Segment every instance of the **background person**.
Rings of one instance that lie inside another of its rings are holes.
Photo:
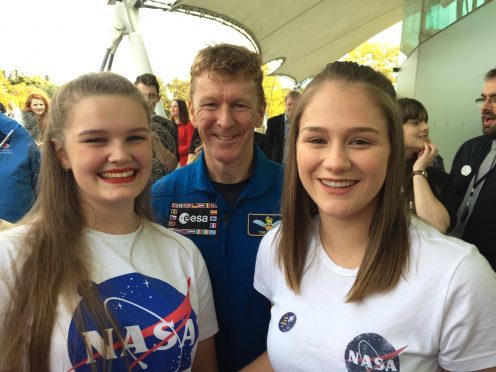
[[[493,223],[493,217],[496,210],[496,170],[495,166],[496,158],[496,68],[486,73],[480,97],[475,100],[480,108],[483,135],[471,139],[462,144],[454,158],[451,170],[451,176],[457,200],[457,223],[450,234],[476,245],[481,253],[488,259],[494,270],[496,270],[496,230]]]
[[[266,348],[266,336],[270,313],[270,302],[252,288],[256,254],[262,236],[279,223],[279,207],[283,174],[281,166],[268,160],[263,153],[254,143],[254,129],[262,121],[265,109],[265,99],[262,85],[263,75],[260,56],[243,47],[227,44],[219,44],[202,49],[195,58],[191,69],[190,110],[193,123],[198,129],[203,145],[200,158],[190,165],[179,169],[155,183],[152,189],[154,211],[158,222],[191,238],[200,249],[205,259],[211,279],[219,327],[216,343],[220,371],[237,371],[261,354]]]
[[[194,128],[190,120],[187,106],[185,101],[176,99],[171,102],[170,110],[172,119],[175,123],[177,127],[178,133],[178,145],[177,147],[179,156],[179,160],[180,166],[185,166],[188,161],[188,157],[190,150],[191,141],[193,136]]]
[[[169,120],[155,113],[155,109],[161,98],[160,93],[160,88],[158,80],[155,75],[147,73],[138,76],[135,81],[135,84],[142,94],[147,104],[151,118],[150,124],[152,132],[152,136],[153,158],[151,180],[154,182],[175,169],[177,165],[177,126]]]
[[[118,75],[106,72],[84,75],[62,86],[53,98],[53,105],[44,135],[45,146],[42,159],[39,195],[31,212],[17,227],[0,233],[0,326],[1,368],[12,371],[95,370],[131,370],[136,363],[152,370],[171,370],[216,371],[214,339],[217,326],[207,270],[199,252],[191,241],[150,221],[149,194],[148,189],[152,158],[148,108],[140,93],[132,83]]]
[[[268,119],[267,124],[267,130],[265,134],[268,148],[270,149],[270,159],[281,164],[285,163],[287,152],[287,141],[293,119],[293,113],[299,100],[300,94],[298,91],[290,91],[285,98],[285,112],[281,114]]]
[[[8,117],[4,113],[0,113],[0,219],[8,221],[12,223],[16,222],[24,216],[29,210],[35,201],[37,190],[37,186],[40,163],[40,152],[38,147],[29,133],[19,123]]]
[[[28,131],[31,135],[35,141],[39,142],[43,136],[43,130],[47,117],[49,106],[47,99],[43,96],[39,94],[30,94],[25,103],[25,108],[22,112],[22,124]]]
[[[273,303],[268,338],[268,353],[257,360],[261,365],[249,367],[257,371],[317,371],[400,370],[434,372],[440,369],[456,371],[496,370],[496,319],[493,315],[496,304],[496,275],[474,246],[446,236],[413,216],[408,219],[401,192],[404,169],[404,150],[394,88],[385,76],[368,67],[349,62],[333,62],[315,77],[301,97],[290,138],[282,204],[282,224],[267,234],[261,242],[257,259],[254,286]]]
[[[263,151],[265,155],[266,155],[269,159],[271,154],[269,145],[265,134],[257,131],[258,130],[255,130],[254,135],[254,141],[257,146]],[[259,128],[263,125],[261,121],[257,127],[258,128]]]
[[[197,160],[199,157],[202,150],[202,143],[201,138],[198,131],[198,128],[195,127],[193,133],[190,145],[188,156],[187,164],[189,164]]]
[[[406,160],[406,174],[404,192],[407,199],[409,208],[419,217],[443,233],[447,232],[456,219],[455,201],[453,189],[449,175],[440,169],[431,165],[438,154],[438,148],[429,141],[428,115],[426,109],[419,101],[409,98],[400,98],[398,102],[403,131]]]

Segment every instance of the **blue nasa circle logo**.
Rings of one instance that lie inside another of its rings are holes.
[[[406,349],[406,346],[396,350],[383,336],[373,333],[365,333],[356,337],[347,345],[345,353],[345,359],[346,367],[348,372],[359,372],[382,371],[400,371],[400,363],[399,354]]]
[[[185,296],[166,282],[136,273],[132,273],[110,279],[95,286],[107,312],[111,315],[119,326],[118,333],[111,324],[106,324],[105,328],[108,339],[101,334],[93,321],[87,313],[85,301],[82,299],[75,311],[70,325],[67,344],[69,357],[74,371],[92,371],[92,365],[98,370],[104,370],[104,365],[111,366],[112,371],[129,371],[156,370],[179,371],[189,369],[192,364],[192,350],[198,340],[198,330],[197,317],[190,304],[189,293]],[[82,318],[84,326],[82,338],[76,328],[75,320],[78,316]]]
[[[287,332],[291,330],[294,326],[296,322],[297,318],[295,314],[291,312],[286,312],[281,318],[278,325],[281,332]]]

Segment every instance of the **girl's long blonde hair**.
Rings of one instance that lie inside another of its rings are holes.
[[[109,72],[87,74],[69,82],[60,89],[53,98],[44,134],[44,147],[40,172],[38,197],[32,209],[20,223],[26,225],[28,229],[15,264],[12,298],[7,315],[1,324],[0,346],[5,364],[0,367],[15,371],[33,370],[40,371],[49,371],[50,343],[55,323],[57,305],[61,300],[63,304],[76,304],[80,296],[85,299],[85,305],[100,334],[107,335],[103,330],[107,324],[116,324],[108,315],[90,281],[90,253],[82,233],[85,225],[80,205],[78,187],[72,173],[64,170],[60,164],[55,153],[54,142],[64,143],[65,128],[69,123],[71,109],[83,98],[102,95],[126,96],[138,101],[148,116],[148,108],[141,94],[133,84],[123,77]],[[149,186],[135,199],[135,212],[142,217],[150,219]],[[76,324],[79,331],[83,330],[82,318],[75,313]]]

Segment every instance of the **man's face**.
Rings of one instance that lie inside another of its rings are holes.
[[[294,110],[297,104],[299,98],[287,97],[285,101],[285,112],[288,118],[289,122],[293,122],[293,118]]]
[[[160,99],[160,95],[159,94],[154,86],[149,86],[145,85],[142,83],[138,83],[136,86],[140,91],[143,95],[144,98],[147,103],[150,114],[153,114],[154,111],[157,103],[158,103]]]
[[[496,104],[492,104],[488,99],[481,106],[482,131],[485,135],[494,137],[496,134]],[[481,98],[488,98],[491,96],[496,96],[496,79],[492,79],[485,82],[481,94]]]
[[[225,76],[205,71],[195,78],[189,109],[193,124],[198,128],[204,147],[206,163],[211,173],[229,167],[242,169],[251,163],[253,155],[253,145],[254,129],[262,120],[265,106],[257,99],[255,82],[241,75],[233,76]]]

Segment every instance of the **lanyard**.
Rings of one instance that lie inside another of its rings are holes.
[[[480,185],[496,168],[494,168],[494,161],[493,159],[493,164],[491,165],[491,169],[479,179],[478,178],[477,180],[480,167],[477,171],[474,176],[474,183],[472,187],[468,197],[467,202],[461,216],[461,223],[465,222],[469,214],[470,206],[471,202],[474,192],[478,185]]]

